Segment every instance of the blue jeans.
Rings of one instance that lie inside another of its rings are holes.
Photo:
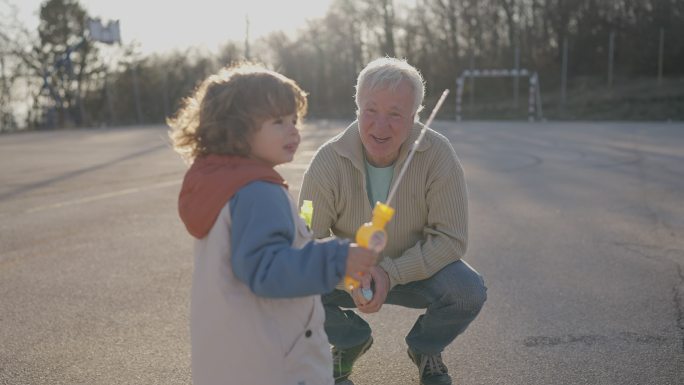
[[[423,315],[419,316],[412,329],[406,337],[406,343],[412,350],[429,355],[441,353],[457,336],[463,332],[479,313],[487,297],[484,282],[480,274],[462,260],[448,265],[433,276],[427,279],[396,286],[390,290],[385,303],[416,309],[427,309]],[[330,343],[340,349],[347,349],[365,342],[371,335],[370,325],[352,310],[342,310],[341,307],[354,309],[355,305],[347,291],[336,290],[323,296],[322,300],[326,313],[325,329]]]

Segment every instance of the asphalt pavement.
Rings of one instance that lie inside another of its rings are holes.
[[[457,384],[684,384],[684,123],[584,123],[469,122],[437,121],[433,127],[451,140],[465,169],[470,205],[470,243],[466,260],[485,277],[489,300],[469,329],[444,351],[444,358]],[[190,359],[188,318],[192,263],[192,240],[177,217],[176,198],[186,166],[171,149],[163,126],[0,134],[0,384],[190,384]],[[367,318],[374,330],[375,344],[359,361],[351,378],[359,385],[419,384],[417,371],[407,356],[403,339],[420,311],[388,306]],[[309,121],[302,132],[303,142],[293,163],[279,167],[296,197],[304,170],[318,146],[344,128],[348,121]]]

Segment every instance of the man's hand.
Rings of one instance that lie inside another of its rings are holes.
[[[370,281],[367,286],[363,284],[371,279],[375,284],[373,295],[373,298],[369,301],[365,300],[360,289],[355,290],[355,295],[353,292],[352,297],[360,312],[368,314],[378,312],[386,300],[389,291],[390,281],[389,277],[386,271],[379,266],[375,266],[370,269],[370,277],[366,274],[363,278],[361,287],[370,287]],[[362,302],[359,297],[363,300]]]

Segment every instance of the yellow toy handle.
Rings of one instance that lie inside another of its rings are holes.
[[[372,221],[364,224],[357,230],[356,237],[356,243],[365,248],[370,249],[378,253],[383,251],[387,243],[387,234],[385,230],[386,223],[390,221],[394,214],[395,210],[391,207],[381,202],[377,202],[373,210]],[[359,288],[361,282],[349,276],[345,276],[344,281],[344,287],[350,292],[355,289]],[[372,291],[370,296],[372,299]]]

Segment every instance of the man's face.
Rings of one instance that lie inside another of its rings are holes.
[[[398,157],[401,146],[407,139],[414,122],[413,104],[414,98],[412,89],[407,81],[403,81],[393,90],[386,88],[379,88],[371,91],[361,90],[359,94],[359,123],[361,138],[367,159],[374,167],[387,167],[394,163]]]

